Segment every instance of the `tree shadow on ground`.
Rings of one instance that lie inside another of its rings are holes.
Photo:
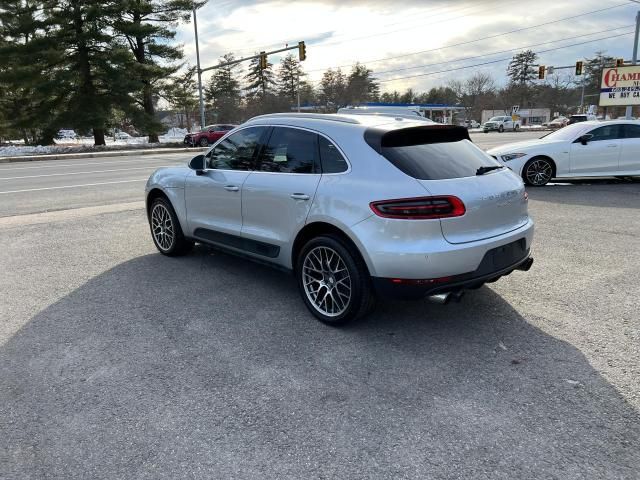
[[[152,254],[131,260],[101,274],[37,315],[0,348],[0,476],[4,478],[403,478],[638,478],[640,433],[638,413],[589,364],[580,351],[532,326],[495,292],[485,287],[466,296],[461,303],[442,307],[421,302],[381,304],[373,316],[342,329],[327,328],[307,314],[290,275],[200,247],[191,255],[176,260]]]

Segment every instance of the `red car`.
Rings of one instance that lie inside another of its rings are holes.
[[[236,125],[220,124],[212,125],[207,126],[199,132],[195,133],[187,134],[184,139],[184,144],[192,146],[198,145],[205,147],[216,142],[218,140],[228,132],[236,127]]]

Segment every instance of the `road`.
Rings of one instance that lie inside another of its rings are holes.
[[[211,478],[473,479],[637,479],[640,465],[640,314],[640,271],[636,252],[640,251],[640,182],[594,182],[530,189],[530,210],[536,222],[533,268],[467,294],[460,303],[444,306],[420,302],[382,302],[372,316],[339,330],[315,322],[304,306],[290,275],[203,247],[182,258],[165,258],[154,250],[141,202],[142,180],[154,166],[183,163],[179,156],[162,156],[143,164],[128,157],[123,164],[90,163],[95,170],[86,175],[88,162],[2,165],[2,191],[21,189],[32,191],[0,194],[3,216],[0,223],[0,478],[139,479]],[[16,179],[20,166],[65,175]],[[119,166],[144,170],[96,173]]]
[[[188,154],[160,154],[153,156],[127,157],[106,157],[100,158],[0,164],[0,217],[6,216],[82,207],[123,203],[142,200],[144,183],[152,171],[161,166],[185,165],[192,156]],[[482,148],[486,149],[503,143],[540,137],[541,133],[520,132],[516,133],[476,133],[472,134],[472,140]]]

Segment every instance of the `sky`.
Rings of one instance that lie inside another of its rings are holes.
[[[529,48],[539,53],[539,63],[549,66],[566,66],[602,50],[615,57],[631,59],[635,16],[640,4],[625,0],[406,0],[399,2],[391,0],[211,0],[197,12],[202,68],[215,65],[220,56],[230,52],[240,57],[294,45],[303,39],[307,46],[307,59],[303,64],[308,80],[317,85],[325,69],[340,67],[346,73],[358,61],[373,70],[383,92],[411,88],[418,93],[444,84],[451,80],[464,80],[478,71],[490,73],[499,85],[506,82],[505,69],[513,53]],[[177,39],[183,45],[187,61],[196,64],[193,23],[179,25]],[[276,66],[283,54],[269,56],[269,61]],[[573,69],[557,71],[561,76],[572,75]]]

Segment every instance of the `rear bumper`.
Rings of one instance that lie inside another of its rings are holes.
[[[475,271],[453,276],[421,280],[410,279],[408,280],[376,277],[372,277],[373,286],[378,295],[386,298],[417,299],[432,295],[478,288],[487,282],[492,282],[517,270],[529,271],[533,263],[533,258],[530,254],[530,250],[526,249],[525,253],[514,261],[505,266],[500,264],[500,257],[499,248],[487,252],[480,265]],[[524,249],[524,239],[521,239],[522,244]]]

